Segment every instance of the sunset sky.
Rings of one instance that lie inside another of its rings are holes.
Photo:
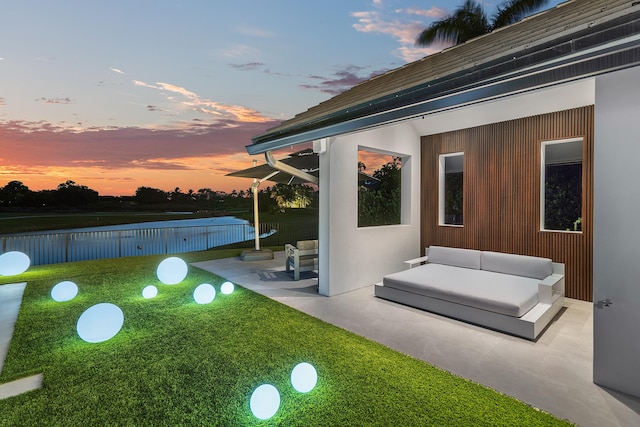
[[[251,181],[223,176],[229,172],[250,167],[253,159],[244,149],[253,136],[363,80],[433,53],[435,49],[415,48],[414,41],[419,32],[432,21],[442,17],[463,1],[397,0],[348,0],[308,1],[304,0],[156,1],[23,0],[4,2],[0,16],[0,186],[17,179],[35,191],[54,188],[69,179],[98,191],[102,195],[133,195],[139,186],[148,186],[168,191],[178,187],[184,192],[206,188],[225,191],[248,188]],[[484,7],[493,14],[495,3],[484,0]]]

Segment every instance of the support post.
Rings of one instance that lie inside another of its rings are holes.
[[[258,193],[258,188],[260,185],[260,181],[254,177],[253,183],[251,187],[253,195],[254,221],[255,248],[256,252],[260,250],[260,244],[259,221]],[[254,159],[254,168],[256,165],[257,161]]]

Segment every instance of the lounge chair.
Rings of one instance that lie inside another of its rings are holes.
[[[296,281],[300,279],[300,272],[318,270],[318,240],[307,240],[305,241],[298,241],[295,246],[290,244],[285,244],[286,266],[286,271],[289,272],[293,269],[293,277]]]

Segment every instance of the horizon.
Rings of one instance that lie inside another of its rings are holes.
[[[12,3],[4,8],[5,23],[0,31],[3,40],[12,40],[0,48],[0,75],[5,85],[0,88],[0,181],[20,181],[32,191],[52,189],[69,180],[97,191],[102,196],[129,196],[140,186],[187,191],[205,188],[227,192],[250,187],[252,180],[225,176],[230,172],[250,167],[254,159],[263,164],[265,159],[247,154],[245,147],[255,135],[374,76],[439,51],[442,47],[416,47],[413,42],[421,30],[457,7],[446,0],[421,1],[419,7],[407,0],[376,0],[347,4],[341,2],[305,3],[283,0],[268,3],[245,1],[223,4],[207,2],[160,4],[148,1],[132,3],[121,1],[90,3],[68,0],[60,4],[37,0]],[[484,7],[493,12],[495,3],[483,2]],[[550,1],[547,9],[561,2]]]

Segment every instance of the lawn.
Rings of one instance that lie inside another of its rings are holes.
[[[544,426],[569,424],[507,396],[468,381],[237,286],[231,295],[218,294],[211,304],[200,305],[193,302],[192,292],[199,283],[212,283],[219,293],[222,278],[190,266],[187,279],[176,285],[161,285],[155,276],[155,268],[164,257],[151,256],[34,267],[16,278],[0,277],[0,283],[28,282],[20,314],[0,383],[43,372],[43,388],[0,401],[0,426],[73,425],[209,425],[232,426],[274,425],[291,426],[362,426],[366,425],[429,426]],[[88,344],[76,336],[76,319],[89,306],[102,302],[116,303],[125,315],[124,327],[113,339],[100,343]],[[254,418],[249,407],[250,394],[262,383],[271,383],[280,391],[281,405],[274,418],[264,421]],[[318,373],[318,385],[307,394],[296,392],[288,382],[292,368],[299,362],[313,363]],[[57,304],[49,298],[50,287],[62,280],[73,280],[81,290],[74,300]],[[238,255],[237,250],[182,254],[190,262]],[[143,286],[157,284],[159,295],[149,301],[140,296]]]

